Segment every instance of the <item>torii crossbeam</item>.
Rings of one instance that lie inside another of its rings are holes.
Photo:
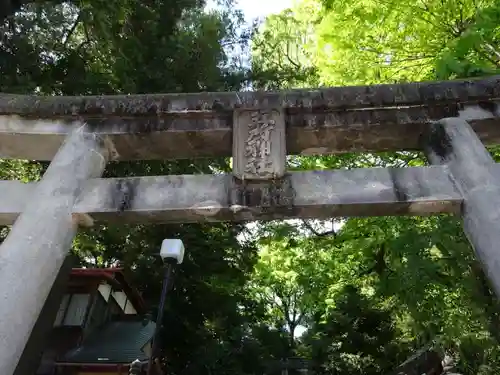
[[[500,233],[498,221],[500,202],[500,172],[482,143],[500,144],[500,76],[476,80],[333,88],[282,92],[211,93],[88,97],[43,97],[0,94],[0,157],[52,161],[40,182],[25,184],[15,181],[0,181],[0,225],[14,224],[11,232],[0,248],[0,361],[6,375],[14,374],[32,331],[70,247],[78,225],[91,225],[94,220],[127,223],[195,222],[228,220],[237,221],[288,218],[329,218],[339,216],[424,215],[444,213],[461,214],[465,230],[498,296],[500,292]],[[433,166],[417,168],[393,168],[292,172],[286,171],[286,156],[293,154],[312,155],[348,152],[422,149]],[[233,156],[233,173],[228,175],[163,176],[105,179],[100,178],[108,161],[194,158],[216,156]],[[30,278],[20,278],[28,269]]]

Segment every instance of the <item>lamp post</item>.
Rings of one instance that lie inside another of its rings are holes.
[[[156,359],[158,347],[158,338],[162,321],[166,297],[168,291],[172,283],[172,276],[175,266],[183,262],[185,248],[183,242],[178,239],[165,239],[162,243],[160,251],[160,255],[164,263],[165,272],[164,277],[160,301],[158,308],[155,331],[152,339],[151,354],[148,362],[147,373],[148,375],[152,374],[153,363]]]
[[[153,363],[156,359],[158,343],[158,338],[161,325],[166,298],[166,295],[172,282],[172,274],[175,266],[183,262],[184,254],[184,245],[182,241],[178,239],[164,239],[160,251],[160,255],[164,263],[165,272],[156,322],[155,332],[152,339],[151,354],[148,361],[147,374],[150,375],[153,367]],[[130,366],[129,375],[140,375],[143,367],[144,363],[136,359]]]

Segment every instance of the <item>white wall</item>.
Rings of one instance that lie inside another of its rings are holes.
[[[112,293],[112,297],[113,297],[124,312],[126,314],[137,314],[137,312],[134,308],[132,304],[127,299],[127,297],[125,293],[120,291],[121,292],[114,292]]]
[[[98,288],[99,293],[102,295],[106,302],[108,301],[111,294],[112,290],[111,286],[108,284],[100,284]]]
[[[54,326],[59,326],[63,325],[70,326],[78,326],[82,324],[90,301],[90,294],[74,294],[70,299],[70,294],[65,294],[60,306],[54,322]],[[111,285],[105,283],[99,285],[98,290],[107,303],[112,296],[125,314],[138,314],[132,303],[128,300],[126,295],[124,292],[112,291]],[[67,313],[63,323],[63,318],[67,309]]]
[[[70,300],[68,309],[64,320],[63,325],[68,326],[81,326],[83,323],[90,299],[90,294],[73,294]]]
[[[65,294],[63,297],[62,301],[55,319],[54,326],[58,326],[62,325],[62,321],[68,304],[70,294]]]

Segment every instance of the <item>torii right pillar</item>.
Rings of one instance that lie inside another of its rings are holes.
[[[461,192],[464,200],[462,209],[463,227],[466,235],[474,249],[491,284],[497,297],[500,297],[500,170],[487,150],[467,121],[459,118],[446,118],[431,124],[429,129],[423,138],[423,147],[430,164],[446,166],[449,170],[451,178]]]

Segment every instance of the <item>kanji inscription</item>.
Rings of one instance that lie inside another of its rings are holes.
[[[234,111],[233,145],[233,173],[237,178],[255,180],[282,178],[285,172],[286,152],[285,127],[284,114],[282,109],[251,110],[244,109],[240,109]]]

